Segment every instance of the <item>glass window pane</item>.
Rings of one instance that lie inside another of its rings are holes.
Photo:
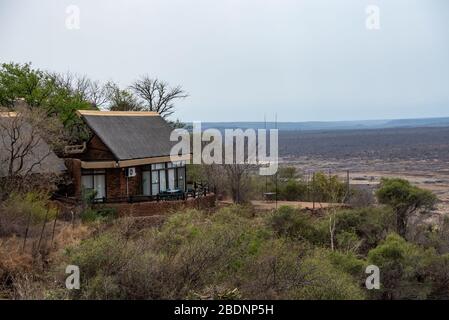
[[[82,175],[81,180],[82,186],[86,189],[93,189],[93,176],[91,175]]]
[[[152,171],[152,181],[150,182],[154,183],[152,184],[159,183],[158,172],[159,171]]]
[[[150,191],[151,181],[150,173],[149,171],[146,171],[142,172],[142,189],[143,195],[151,195],[151,189]]]
[[[183,168],[178,168],[178,189],[185,191],[185,178],[184,176],[185,172],[185,168],[181,167]]]
[[[97,199],[104,198],[106,195],[105,176],[106,175],[94,175],[94,188],[96,191],[96,197]]]
[[[166,184],[166,170],[161,170],[159,171],[160,175],[160,191],[165,191],[167,189]]]
[[[165,168],[165,164],[163,163],[160,163],[156,164],[152,164],[151,166],[152,170],[156,170]]]
[[[175,169],[169,169],[168,172],[168,177],[169,189],[173,190],[174,188],[175,190]]]
[[[156,195],[159,194],[159,184],[158,171],[152,171],[152,182],[151,180],[152,186],[152,195]]]

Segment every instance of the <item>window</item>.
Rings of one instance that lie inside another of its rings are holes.
[[[168,185],[169,189],[174,190],[175,188],[175,170],[177,169],[168,169]]]
[[[151,166],[151,170],[155,170],[164,169],[165,167],[165,163],[160,163],[156,164],[152,164]]]
[[[185,167],[181,167],[177,169],[177,188],[181,190],[181,191],[185,191]]]
[[[151,184],[151,178],[150,171],[143,171],[142,174],[142,193],[147,196],[151,195],[151,188],[150,190]]]
[[[160,190],[161,192],[166,191],[167,187],[166,182],[166,171],[165,169],[163,170],[159,170],[158,173],[159,171],[160,186]]]
[[[152,188],[152,195],[157,195],[159,192],[159,172],[157,171],[152,171],[151,174],[152,180],[151,178]]]
[[[143,195],[156,195],[168,189],[172,190],[177,189],[184,191],[185,189],[185,161],[180,161],[176,162],[159,163],[150,165],[144,167],[142,173],[142,191]]]
[[[87,190],[95,190],[96,192],[95,199],[102,199],[106,197],[106,187],[105,170],[82,170],[81,183],[83,188]]]

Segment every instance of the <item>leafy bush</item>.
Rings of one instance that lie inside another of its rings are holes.
[[[285,182],[282,182],[278,190],[279,195],[279,199],[283,200],[292,201],[298,201],[306,199],[307,195],[307,185],[299,181],[291,179],[290,179]]]
[[[379,267],[381,275],[381,289],[373,293],[374,297],[385,299],[424,299],[429,297],[432,293],[433,279],[430,272],[441,257],[437,256],[435,250],[431,249],[424,249],[416,245],[409,243],[396,234],[390,234],[379,246],[371,250],[368,255],[368,262]]]
[[[312,243],[322,243],[327,238],[326,230],[317,226],[315,221],[306,213],[288,206],[282,206],[270,217],[268,222],[273,229],[278,235],[293,238],[306,240]]]
[[[341,248],[350,241],[355,242],[357,238],[361,240],[360,248],[360,252],[366,252],[370,249],[376,246],[379,242],[385,238],[387,234],[394,230],[394,214],[391,209],[384,207],[377,208],[367,208],[342,210],[337,213],[336,222],[336,236]]]
[[[361,298],[360,292],[356,290],[357,284],[348,273],[332,261],[328,254],[326,267],[320,268],[320,260],[306,242],[300,242],[284,237],[273,237],[273,232],[268,229],[263,219],[252,218],[246,213],[241,213],[242,207],[232,206],[220,210],[211,216],[195,210],[173,215],[158,229],[153,228],[142,230],[140,234],[131,235],[121,221],[116,221],[111,229],[95,238],[89,239],[67,251],[68,263],[78,265],[83,272],[81,291],[73,294],[72,298],[148,299],[201,298],[211,297],[220,298],[232,297],[256,299],[274,298],[290,298],[313,299],[324,295],[327,288],[334,287],[327,297],[336,299],[343,298]],[[315,287],[315,291],[308,287]]]
[[[331,257],[328,251],[320,249],[315,249],[309,257],[305,259],[303,268],[307,271],[305,281],[310,284],[300,288],[294,297],[301,299],[328,300],[357,300],[364,299],[365,295],[358,283],[351,275],[344,271],[342,267],[335,263]]]

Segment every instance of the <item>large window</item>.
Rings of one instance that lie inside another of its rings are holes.
[[[105,170],[82,170],[81,182],[82,186],[85,190],[93,190],[96,192],[95,199],[102,199],[106,197],[106,185]]]
[[[147,166],[143,167],[142,178],[142,193],[145,195],[156,195],[168,189],[173,190],[178,189],[184,191],[185,189],[185,162],[183,161],[171,163],[172,162],[154,164]]]

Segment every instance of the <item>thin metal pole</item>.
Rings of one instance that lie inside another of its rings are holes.
[[[278,172],[276,172],[275,176],[276,184],[275,201],[275,207],[277,211],[278,203],[277,205],[278,199]],[[277,113],[275,113],[275,129],[277,129]],[[278,159],[275,160],[278,161]]]
[[[315,172],[313,172],[312,181],[312,191],[313,207],[313,212],[315,209]]]

